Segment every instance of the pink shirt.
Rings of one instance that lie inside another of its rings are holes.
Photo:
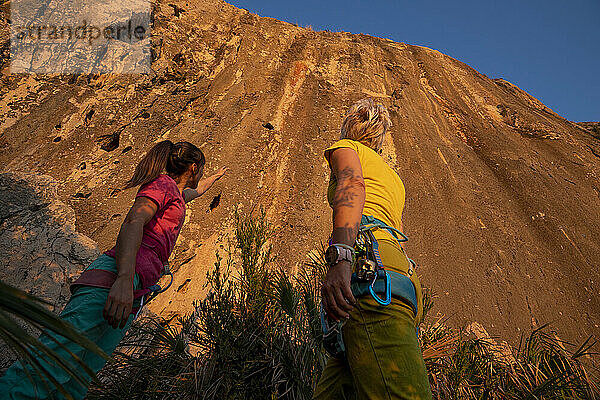
[[[152,219],[144,226],[142,244],[136,256],[136,272],[139,276],[144,290],[159,280],[164,265],[167,261],[173,249],[185,219],[185,201],[175,181],[169,175],[161,174],[155,179],[141,186],[136,197],[147,197],[156,203],[158,210]],[[116,259],[116,245],[104,253]]]

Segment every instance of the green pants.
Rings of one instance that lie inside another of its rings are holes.
[[[350,313],[350,318],[342,328],[347,360],[340,360],[330,356],[312,398],[316,400],[333,399],[368,399],[372,400],[387,399],[432,399],[427,373],[416,332],[414,316],[410,308],[400,300],[393,298],[389,306],[381,306],[369,295],[358,298],[358,304]],[[397,246],[380,241],[380,250],[382,261],[387,268],[397,272],[406,273],[409,264],[404,252]],[[417,294],[421,296],[420,285],[417,280]],[[422,301],[418,303],[421,308]]]
[[[346,348],[347,360],[340,360],[330,356],[313,396],[315,400],[333,399],[431,399],[428,377],[416,334],[412,312],[395,298],[389,306],[382,307],[369,297],[363,297],[358,300],[358,304],[351,313],[351,317],[343,328],[344,343]]]
[[[124,329],[113,329],[103,317],[102,313],[108,297],[109,289],[90,287],[79,287],[71,297],[60,315],[62,319],[70,323],[78,330],[94,342],[108,354],[112,354],[130,326],[134,318],[131,314]],[[43,377],[38,376],[31,368],[26,367],[33,380],[30,379],[18,360],[6,372],[0,380],[0,399],[63,399],[64,397]],[[69,341],[63,337],[50,332],[44,332],[40,337],[41,341],[73,365],[77,365],[69,353],[53,340],[55,340],[65,346],[90,367],[93,371],[97,372],[105,365],[105,360],[97,355],[84,349],[78,345]],[[76,399],[84,399],[88,389],[87,385],[83,386],[51,361],[40,359],[42,363],[58,382]],[[102,253],[87,269],[98,268],[117,272],[115,259]],[[139,278],[136,273],[134,284],[135,290],[140,288]],[[79,366],[81,377],[88,377]]]

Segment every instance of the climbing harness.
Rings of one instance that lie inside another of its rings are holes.
[[[416,318],[418,311],[417,291],[411,278],[417,265],[412,259],[408,258],[409,264],[408,275],[392,271],[385,270],[380,256],[378,242],[372,232],[377,229],[387,230],[396,240],[401,247],[408,239],[401,231],[389,226],[380,220],[371,216],[363,215],[355,244],[356,260],[351,280],[351,286],[352,294],[356,297],[370,295],[380,306],[388,306],[391,302],[392,296],[402,300],[411,307]],[[321,305],[321,324],[323,332],[323,346],[331,356],[338,358],[345,358],[345,348],[342,335],[342,329],[345,322],[339,321],[334,323],[330,322]]]
[[[112,287],[117,278],[117,274],[111,271],[97,268],[92,268],[82,272],[78,279],[73,282],[70,286],[70,291],[72,295],[76,289],[81,286],[89,286],[108,289]],[[170,280],[167,286],[163,288],[157,284],[152,285],[145,289],[138,290],[134,291],[134,299],[140,298],[140,306],[132,308],[132,311],[135,315],[134,319],[137,318],[143,306],[147,304],[159,294],[167,290],[173,284],[173,275],[170,269],[168,261],[163,266],[161,278],[166,275],[170,275]]]

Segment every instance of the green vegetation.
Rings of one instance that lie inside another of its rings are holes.
[[[321,255],[314,255],[297,276],[293,277],[274,267],[269,239],[272,233],[263,212],[257,217],[236,215],[237,223],[235,241],[224,260],[219,257],[213,270],[207,276],[208,296],[196,303],[195,312],[180,319],[173,325],[157,319],[144,320],[135,325],[115,356],[116,360],[101,372],[100,379],[105,384],[91,388],[88,399],[280,399],[309,399],[326,360],[321,348],[318,284],[326,268]],[[518,350],[509,354],[500,351],[492,340],[470,338],[461,332],[455,332],[440,321],[431,321],[428,316],[420,328],[420,337],[434,395],[438,399],[600,399],[598,387],[580,362],[595,343],[587,342],[578,349],[560,341],[544,327],[532,333]],[[426,312],[433,306],[429,292],[425,298]]]
[[[498,346],[490,339],[474,339],[461,335],[453,335],[449,330],[441,335],[441,342],[435,340],[430,344],[444,347],[445,352],[427,357],[426,361],[434,398],[443,399],[594,399],[600,398],[599,388],[583,367],[581,360],[594,345],[588,341],[577,348],[559,339],[544,326],[531,333],[518,349],[507,354],[499,351]],[[428,348],[424,346],[424,356]]]

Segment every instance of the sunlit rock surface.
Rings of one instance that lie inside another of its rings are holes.
[[[172,259],[176,282],[149,307],[164,317],[191,311],[193,300],[203,295],[205,275],[232,231],[232,210],[239,205],[245,212],[261,204],[276,228],[274,247],[279,265],[292,273],[302,268],[308,252],[327,239],[332,219],[324,197],[329,172],[321,153],[337,138],[342,117],[352,102],[369,95],[389,108],[393,124],[383,156],[402,178],[408,192],[403,224],[408,237],[407,252],[418,264],[423,284],[435,291],[435,310],[448,316],[455,327],[477,321],[491,335],[516,343],[521,333],[549,321],[564,339],[579,340],[600,332],[600,244],[600,140],[591,128],[568,121],[508,81],[486,77],[463,63],[431,49],[363,35],[312,30],[253,14],[216,0],[192,1],[169,0],[156,3],[153,10],[152,71],[149,75],[30,76],[8,74],[8,59],[3,58],[0,92],[0,164],[3,170],[50,175],[60,183],[56,196],[75,210],[77,230],[97,241],[102,251],[113,245],[136,190],[120,190],[143,155],[157,140],[189,140],[202,148],[207,157],[206,175],[227,164],[232,171],[205,195],[188,206],[187,219]],[[46,268],[51,280],[65,279],[62,267]],[[42,267],[31,260],[29,276],[39,276]],[[220,195],[218,207],[209,206]]]

